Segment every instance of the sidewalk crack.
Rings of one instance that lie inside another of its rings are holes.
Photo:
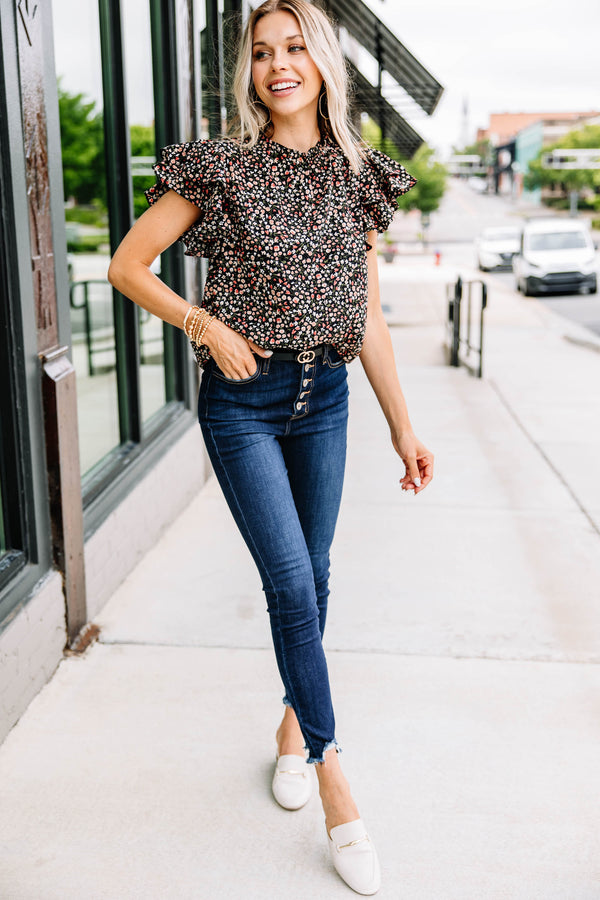
[[[541,445],[535,440],[508,401],[496,383],[493,379],[488,379],[488,382],[515,423],[546,463],[567,491],[596,534],[600,537],[600,528],[588,511],[573,488],[543,449]]]

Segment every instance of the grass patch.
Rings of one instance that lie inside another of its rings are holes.
[[[67,251],[70,253],[84,253],[97,252],[102,246],[109,246],[109,233],[101,233],[101,234],[82,237],[72,240],[67,240]]]
[[[65,209],[65,221],[72,222],[97,227],[106,227],[108,223],[107,211],[91,206],[76,206],[74,207],[69,207]]]

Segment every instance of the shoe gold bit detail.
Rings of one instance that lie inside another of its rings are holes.
[[[364,837],[354,840],[344,844],[338,845],[336,843],[336,848],[339,853],[345,848],[351,847],[356,845],[364,841],[370,841],[369,835],[365,835]]]

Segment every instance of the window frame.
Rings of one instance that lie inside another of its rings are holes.
[[[0,294],[4,301],[0,303],[0,382],[3,386],[0,396],[0,422],[2,426],[2,438],[0,444],[0,510],[3,520],[2,527],[6,548],[0,555],[0,591],[25,567],[30,557],[30,537],[28,523],[31,504],[30,492],[27,487],[31,480],[26,477],[26,464],[30,462],[26,450],[27,442],[23,440],[26,423],[27,404],[23,389],[25,374],[21,361],[24,357],[22,336],[19,327],[18,305],[15,301],[18,296],[18,283],[11,273],[7,260],[16,258],[16,238],[9,213],[9,182],[4,161],[7,157],[5,134],[1,133],[0,138]]]
[[[3,458],[4,476],[3,495],[4,515],[12,551],[4,555],[0,575],[0,633],[6,627],[42,579],[52,568],[52,548],[41,390],[41,372],[32,280],[29,214],[25,169],[23,126],[20,91],[17,21],[3,15],[0,24],[0,234],[2,309],[0,313],[0,372],[4,389],[0,394],[0,404],[3,427],[0,454]]]
[[[113,308],[117,369],[117,397],[119,416],[120,443],[82,477],[82,486],[86,535],[91,533],[114,506],[115,486],[130,482],[127,474],[141,456],[155,457],[166,431],[171,441],[191,425],[192,392],[187,341],[181,331],[165,323],[163,327],[164,345],[164,369],[166,404],[146,421],[142,421],[138,307],[113,288]],[[133,223],[133,209],[130,148],[126,93],[121,0],[99,0],[99,11],[107,183],[111,255]],[[174,4],[168,0],[147,0],[150,9],[156,152],[165,145],[177,140],[178,116],[177,66]],[[161,277],[176,293],[185,294],[185,278],[182,247],[178,243],[161,255]]]

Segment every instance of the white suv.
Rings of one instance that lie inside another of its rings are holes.
[[[555,292],[579,292],[597,293],[597,266],[596,249],[586,223],[580,220],[555,217],[550,219],[533,219],[525,223],[521,238],[520,250],[513,258],[513,268],[516,278],[516,287],[527,296]]]

